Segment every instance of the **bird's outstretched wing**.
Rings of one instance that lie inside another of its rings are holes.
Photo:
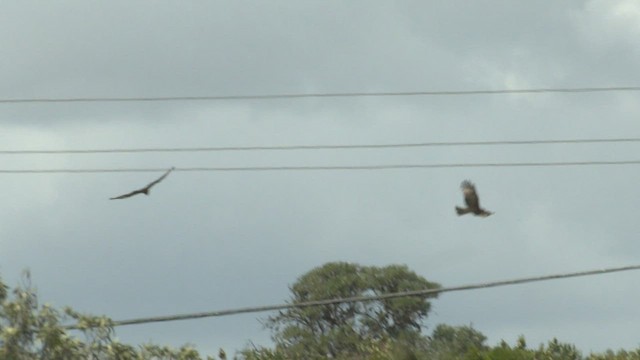
[[[475,210],[480,208],[478,195],[477,194],[474,184],[467,180],[466,180],[461,183],[461,188],[463,192],[465,202],[468,208],[472,210]]]
[[[142,189],[146,189],[148,191],[149,189],[163,180],[176,168],[174,167],[172,167],[159,178],[156,180],[150,183],[144,188]]]
[[[176,168],[172,167],[159,178],[149,184],[143,188],[136,190],[132,191],[132,192],[115,197],[110,198],[110,200],[123,199],[131,197],[135,195],[142,194],[147,194],[148,196],[148,193],[151,188],[152,187],[160,182],[169,175],[169,173],[173,171]]]
[[[126,194],[125,194],[115,197],[110,198],[110,200],[123,199],[128,198],[135,195],[139,194],[144,193],[144,191],[140,189],[138,189]]]

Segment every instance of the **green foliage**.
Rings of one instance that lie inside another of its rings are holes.
[[[544,356],[544,359],[555,360],[578,360],[582,359],[581,353],[576,349],[574,345],[560,342],[554,337],[551,341],[549,341],[546,348],[541,345],[538,351],[540,355]]]
[[[521,349],[513,348],[496,347],[476,355],[477,357],[470,356],[468,359],[487,360],[537,360],[535,353],[529,350],[525,350]]]
[[[556,338],[534,349],[528,347],[524,337],[520,336],[513,347],[503,341],[495,347],[486,346],[486,336],[469,326],[438,325],[428,338],[421,334],[421,322],[431,308],[426,296],[412,298],[297,309],[282,312],[270,319],[266,325],[274,330],[275,348],[244,349],[233,360],[294,360],[298,359],[371,360],[640,360],[640,348],[632,351],[621,350],[583,356],[574,345],[560,342]],[[11,291],[0,279],[0,360],[204,360],[192,346],[185,345],[177,349],[153,344],[133,346],[116,341],[112,321],[108,318],[81,314],[69,308],[60,311],[46,304],[40,305],[30,281],[30,274],[25,272],[21,285]],[[429,282],[402,266],[366,267],[344,263],[329,263],[302,276],[291,288],[294,302],[433,288],[439,285]],[[76,323],[77,330],[68,330],[63,324]],[[228,360],[221,348],[218,359]],[[210,355],[206,360],[215,360]]]
[[[145,345],[138,348],[120,343],[113,338],[114,332],[111,320],[105,317],[90,316],[81,314],[68,308],[61,312],[48,305],[39,306],[35,290],[31,286],[29,273],[25,272],[22,284],[10,293],[7,286],[0,281],[0,360],[168,360],[203,360],[195,349],[186,346],[176,349],[154,345]],[[61,322],[76,323],[83,340],[73,336],[62,326]]]
[[[292,357],[299,355],[308,359],[337,358],[361,353],[363,344],[375,344],[386,339],[401,339],[408,341],[418,338],[423,322],[431,308],[427,298],[434,298],[436,295],[418,297],[408,297],[365,302],[333,304],[325,306],[288,309],[268,319],[266,326],[273,330],[278,351]],[[338,298],[385,294],[395,292],[438,288],[439,284],[428,281],[409,270],[406,266],[368,267],[342,262],[333,262],[314,269],[299,278],[290,289],[292,293],[292,303]]]
[[[448,356],[454,358],[457,356],[464,355],[486,349],[484,342],[486,341],[486,336],[469,326],[455,327],[443,324],[439,324],[434,330],[431,337],[430,351],[435,355],[436,354],[442,357]]]
[[[465,359],[474,360],[561,360],[581,360],[583,359],[580,353],[573,345],[560,342],[555,338],[547,343],[547,345],[542,345],[536,350],[526,348],[526,342],[523,336],[520,336],[515,347],[510,347],[507,343],[503,341],[497,346],[493,348],[488,348],[483,351],[468,355]]]
[[[638,350],[630,351],[620,350],[616,352],[609,350],[602,354],[590,354],[585,360],[640,360],[640,349],[636,349]]]

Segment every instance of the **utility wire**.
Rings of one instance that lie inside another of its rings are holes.
[[[185,314],[140,318],[125,320],[113,321],[110,325],[115,327],[120,326],[151,323],[175,321],[196,319],[210,317],[217,317],[233,315],[299,308],[304,308],[337,304],[346,303],[365,302],[406,297],[413,297],[434,296],[441,293],[459,291],[489,288],[569,278],[576,277],[580,277],[635,270],[640,270],[640,265],[629,266],[603,269],[560,274],[533,277],[491,282],[433,289],[398,292],[372,296],[360,296],[345,298],[339,298],[295,303],[239,308],[216,311]],[[63,326],[64,329],[80,329],[79,324]]]
[[[419,96],[449,96],[472,95],[551,93],[584,93],[603,92],[640,91],[640,86],[620,86],[616,87],[591,87],[569,88],[540,88],[518,89],[480,90],[427,91],[399,92],[360,92],[338,93],[275,94],[267,95],[240,95],[218,96],[178,96],[156,97],[86,97],[64,98],[30,98],[0,99],[0,104],[33,103],[60,103],[83,102],[155,102],[178,101],[209,101],[232,100],[262,100],[285,99],[316,98],[361,97]]]
[[[242,172],[249,171],[253,172],[260,171],[340,171],[381,170],[418,169],[451,168],[459,168],[472,167],[476,168],[489,167],[558,167],[581,166],[626,165],[640,165],[640,160],[623,160],[619,161],[586,161],[564,162],[532,162],[526,163],[522,162],[506,163],[453,163],[431,164],[395,164],[373,165],[351,166],[275,166],[253,167],[176,167],[173,171],[180,172]],[[154,172],[166,171],[166,168],[104,168],[102,169],[0,169],[0,174],[69,174],[92,173],[131,173]]]
[[[640,138],[592,138],[588,139],[573,139],[539,140],[471,141],[439,142],[402,143],[388,144],[371,144],[349,145],[344,144],[330,145],[326,144],[322,145],[297,145],[275,146],[239,146],[217,147],[197,147],[131,148],[89,149],[78,149],[56,150],[51,149],[31,150],[0,150],[0,155],[20,155],[43,154],[89,154],[112,153],[160,153],[183,152],[208,152],[231,151],[260,151],[283,150],[310,150],[333,149],[374,149],[397,148],[433,147],[444,146],[481,146],[504,145],[530,145],[553,144],[578,144],[603,143],[640,142]]]

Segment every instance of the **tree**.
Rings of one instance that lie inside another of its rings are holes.
[[[555,360],[578,360],[582,359],[581,353],[577,350],[575,346],[571,344],[559,342],[556,338],[554,338],[547,343],[546,349],[542,344],[538,350],[538,354],[544,356],[544,359]]]
[[[280,312],[266,321],[266,326],[274,332],[273,338],[276,343],[276,349],[288,354],[300,355],[305,358],[335,358],[349,354],[360,353],[359,344],[391,340],[412,343],[419,339],[423,323],[431,307],[428,298],[436,298],[434,294],[427,296],[399,298],[366,302],[345,303],[314,307],[288,309]],[[317,300],[372,295],[379,295],[396,292],[439,288],[439,284],[428,281],[411,271],[405,266],[393,265],[385,267],[370,267],[341,262],[332,262],[312,270],[300,277],[290,288],[292,294],[291,303],[298,303]]]
[[[203,360],[198,352],[190,346],[183,346],[178,349],[149,344],[137,347],[120,343],[113,338],[114,332],[111,320],[105,317],[83,315],[69,308],[59,311],[48,305],[39,306],[36,292],[31,286],[29,273],[25,272],[22,284],[11,291],[0,279],[0,360],[145,360]],[[79,332],[85,339],[75,337],[61,325],[63,321],[77,323]],[[213,360],[212,356],[206,358]]]
[[[640,349],[636,349],[638,350],[630,351],[620,350],[616,352],[612,350],[608,350],[602,354],[591,354],[585,359],[590,360],[640,360]]]
[[[434,330],[432,334],[429,346],[429,352],[433,358],[454,359],[458,359],[466,355],[483,350],[487,348],[484,342],[487,340],[485,335],[469,326],[464,326],[456,327],[443,324],[439,324]]]

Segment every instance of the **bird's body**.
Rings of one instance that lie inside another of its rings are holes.
[[[493,213],[484,209],[480,207],[479,202],[479,198],[476,191],[474,184],[467,180],[462,182],[461,187],[464,197],[465,203],[467,206],[466,208],[462,208],[457,206],[455,208],[458,215],[463,215],[469,213],[471,213],[477,216],[486,217],[492,215]]]
[[[146,186],[143,188],[136,190],[132,191],[132,192],[115,197],[110,198],[110,200],[123,199],[131,197],[136,195],[141,194],[149,195],[150,189],[154,186],[160,182],[166,177],[170,174],[169,173],[175,169],[173,166],[171,169],[170,169],[158,179],[150,183]]]

